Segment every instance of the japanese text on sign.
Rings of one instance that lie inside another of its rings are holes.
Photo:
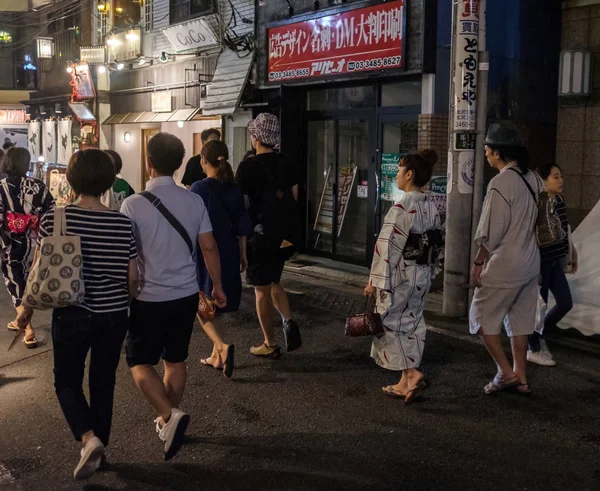
[[[455,76],[455,101],[456,107],[454,121],[454,131],[476,131],[476,102],[479,34],[479,0],[463,0],[458,3],[459,14],[457,18],[457,40],[455,64],[456,69]]]
[[[311,20],[273,28],[268,30],[269,56],[268,66],[269,80],[273,82],[310,77],[317,77],[380,69],[397,68],[403,66],[404,8],[404,0],[398,0],[384,4],[350,11]]]

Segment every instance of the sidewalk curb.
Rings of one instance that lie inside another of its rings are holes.
[[[426,305],[425,310],[425,316],[428,324],[432,326],[442,334],[450,335],[452,333],[461,337],[478,339],[469,333],[468,319],[456,319],[445,316],[434,310],[428,310]],[[571,329],[562,331],[567,335],[553,335],[549,336],[550,341],[561,346],[577,350],[592,355],[600,356],[600,343],[595,339],[591,339],[579,338],[582,335]],[[357,278],[353,278],[346,280],[341,279],[337,271],[324,269],[325,271],[316,272],[304,267],[294,267],[287,265],[283,268],[286,273],[293,274],[300,278],[305,277],[316,279],[325,279],[343,285],[356,287],[362,290],[366,284],[366,280],[362,281]],[[574,334],[568,334],[570,330]]]
[[[331,274],[324,273],[320,272],[312,271],[306,267],[294,267],[287,264],[284,268],[284,272],[295,274],[301,276],[305,276],[317,279],[327,279],[344,285],[353,286],[360,288],[364,288],[366,285],[368,280],[365,276],[365,280],[354,279],[350,279],[346,281],[340,280],[339,276],[335,271]]]

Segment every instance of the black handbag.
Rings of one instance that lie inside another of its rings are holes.
[[[345,334],[347,336],[353,337],[366,336],[376,336],[384,333],[385,331],[380,314],[374,312],[375,308],[375,302],[372,297],[368,297],[365,304],[364,313],[350,316],[346,319]]]

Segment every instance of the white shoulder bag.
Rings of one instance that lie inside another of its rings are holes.
[[[30,308],[43,310],[76,305],[83,302],[85,291],[83,279],[83,265],[80,236],[66,236],[66,216],[64,207],[57,207],[54,211],[54,231],[53,235],[42,239],[39,247],[36,251],[35,257],[29,274],[23,301],[23,305]]]

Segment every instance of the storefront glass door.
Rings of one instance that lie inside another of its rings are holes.
[[[368,117],[358,118],[331,117],[327,119],[307,122],[308,137],[307,224],[307,245],[309,250],[326,254],[337,259],[360,263],[366,262],[368,243],[369,212],[368,185],[369,166],[371,162],[370,137],[370,127]]]
[[[403,193],[397,189],[396,178],[398,164],[401,157],[407,154],[417,152],[418,148],[418,115],[406,115],[393,115],[379,116],[379,136],[377,181],[380,189],[378,198],[379,202],[376,215],[377,221],[376,236],[388,211]]]

